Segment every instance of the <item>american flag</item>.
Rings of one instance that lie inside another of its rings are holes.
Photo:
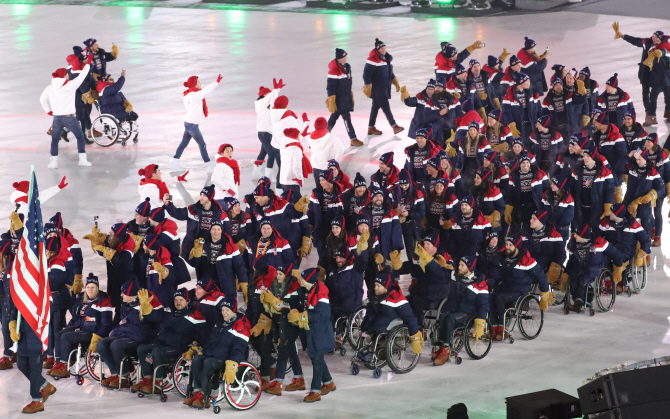
[[[39,199],[39,193],[34,170],[31,166],[30,186],[28,196],[28,207],[23,232],[17,251],[12,270],[11,281],[11,298],[26,323],[32,328],[42,343],[43,351],[47,349],[49,337],[50,299],[50,292],[42,215]]]

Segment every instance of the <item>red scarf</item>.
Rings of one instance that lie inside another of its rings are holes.
[[[301,150],[302,156],[302,160],[303,178],[308,178],[311,173],[312,175],[313,169],[308,158],[305,156],[304,151],[302,145],[298,142],[293,142],[288,144],[284,147],[288,147],[293,146],[297,147]]]
[[[205,117],[209,116],[208,115],[208,108],[206,102],[206,101],[203,97],[202,101],[203,105],[203,112]],[[196,92],[201,90],[194,87],[193,87],[186,90],[184,92],[184,96],[192,92]]]
[[[159,191],[159,196],[161,200],[165,195],[166,194],[170,194],[169,190],[164,182],[156,179],[147,179],[145,178],[140,181],[140,185],[152,184],[156,185]]]
[[[222,163],[226,164],[233,170],[234,176],[234,180],[235,184],[240,185],[240,170],[238,162],[236,160],[227,158],[228,157],[219,157],[216,162],[218,163]]]

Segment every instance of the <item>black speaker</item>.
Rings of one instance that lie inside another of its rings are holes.
[[[624,371],[612,373],[592,381],[579,388],[578,393],[583,414],[589,414],[611,410],[615,408],[623,408],[627,406],[632,406],[670,400],[670,393],[668,389],[670,385],[670,365],[666,365],[636,370]]]
[[[542,417],[546,419],[568,419],[581,417],[582,415],[578,399],[570,395],[554,389],[553,389],[506,398],[507,408],[507,419],[538,419]]]
[[[668,417],[670,409],[670,400],[666,400],[662,401],[638,405],[628,406],[617,408],[589,416],[592,419],[664,419]]]

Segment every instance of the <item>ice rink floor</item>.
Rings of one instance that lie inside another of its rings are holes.
[[[3,163],[0,167],[0,208],[5,215],[14,209],[8,200],[13,182],[28,178],[31,163],[35,165],[40,189],[55,185],[66,175],[70,185],[42,207],[46,218],[61,210],[65,224],[79,239],[90,230],[95,215],[105,229],[118,219],[128,221],[139,201],[137,171],[151,162],[166,166],[180,140],[183,129],[182,83],[192,74],[209,83],[221,72],[224,82],[207,100],[211,115],[201,128],[212,157],[223,141],[235,145],[235,158],[254,158],[259,149],[253,103],[260,85],[271,86],[273,76],[284,80],[292,111],[307,112],[311,120],[326,115],[326,70],[337,46],[348,51],[353,72],[356,104],[353,123],[365,147],[347,150],[341,166],[352,178],[358,170],[369,179],[382,152],[396,150],[396,163],[403,165],[403,148],[413,142],[404,135],[395,138],[383,116],[376,125],[385,134],[371,140],[365,138],[370,101],[361,94],[363,64],[377,37],[383,40],[394,57],[394,73],[414,96],[433,74],[434,59],[441,41],[450,41],[461,50],[479,38],[487,47],[472,54],[484,63],[488,54],[499,55],[503,47],[516,54],[526,35],[538,41],[538,50],[551,47],[550,66],[557,62],[578,69],[588,65],[601,87],[614,72],[619,74],[620,86],[632,96],[639,114],[643,114],[637,71],[640,50],[620,40],[613,41],[612,21],[619,20],[622,32],[647,37],[653,30],[667,28],[668,21],[567,12],[476,19],[371,17],[363,15],[160,8],[0,4],[0,29],[0,151]],[[670,354],[668,262],[670,239],[666,228],[663,247],[653,249],[649,285],[642,295],[617,298],[613,312],[564,316],[559,307],[549,308],[541,335],[536,340],[494,344],[489,356],[478,362],[465,358],[461,365],[431,366],[428,345],[416,369],[404,377],[386,372],[378,381],[366,370],[356,377],[349,374],[349,356],[332,355],[326,358],[339,390],[310,405],[302,403],[303,391],[274,398],[264,395],[254,410],[239,415],[280,418],[445,417],[446,408],[457,402],[467,403],[471,418],[505,418],[505,397],[551,388],[575,395],[583,380],[598,370],[630,360],[641,360]],[[108,64],[108,71],[117,78],[122,68],[128,70],[124,92],[140,116],[140,141],[137,146],[87,147],[91,168],[78,168],[75,141],[60,144],[59,170],[47,170],[50,140],[45,133],[51,122],[39,106],[39,97],[56,68],[66,66],[65,57],[90,36],[98,39],[101,46],[109,50],[113,42],[120,47],[119,60]],[[45,418],[125,418],[146,415],[174,418],[213,414],[188,410],[175,393],[170,393],[168,402],[100,389],[87,380],[81,388],[71,379],[57,382],[58,393],[47,401]],[[0,372],[0,417],[17,417],[28,400],[28,383],[16,369]],[[188,183],[172,190],[177,205],[191,204],[209,179],[194,143],[189,146],[181,162],[189,170]],[[394,91],[391,104],[398,123],[407,128],[414,110],[403,105]],[[84,241],[85,271],[104,275],[103,259],[93,255]],[[252,190],[250,169],[243,171],[242,193]],[[341,121],[333,132],[349,145]],[[657,128],[662,141],[667,137],[668,126],[661,122]],[[309,359],[302,354],[308,380],[312,377]],[[302,190],[306,194],[313,185],[310,179]],[[0,224],[4,230],[10,224],[5,218]],[[315,254],[306,263],[316,264]]]

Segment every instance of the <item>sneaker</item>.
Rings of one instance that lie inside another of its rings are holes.
[[[335,391],[337,388],[335,384],[331,380],[331,383],[324,385],[322,385],[321,390],[321,395],[325,396],[326,395],[332,391]]]
[[[4,356],[0,358],[0,370],[5,370],[13,368],[13,363],[11,359],[7,357]]]
[[[44,389],[40,390],[42,397],[43,401],[41,402],[45,403],[49,397],[50,395],[55,394],[57,390],[56,387],[52,385],[53,384],[47,382],[47,384]]]
[[[450,352],[448,346],[447,348],[446,346],[441,348],[432,364],[435,366],[439,366],[443,365],[447,362],[449,361]]]
[[[55,361],[54,357],[46,357],[43,366],[43,368],[48,370],[53,368]]]
[[[44,406],[43,402],[37,401],[33,401],[23,408],[22,412],[27,414],[31,414],[44,411]]]
[[[309,393],[303,400],[305,402],[311,403],[312,402],[316,402],[321,400],[321,395],[320,393],[310,392]]]
[[[404,129],[404,128],[397,125],[392,126],[394,134],[397,134],[403,131]]]
[[[267,393],[275,395],[280,396],[282,395],[283,383],[282,383],[278,381],[272,381],[266,391]]]
[[[373,126],[368,128],[368,135],[382,135],[382,132],[378,130]]]
[[[197,400],[202,399],[204,395],[203,394],[202,392],[196,392],[190,397],[185,399],[183,403],[184,404],[190,406]]]
[[[175,171],[184,172],[185,170],[180,164],[180,163],[179,159],[175,158],[173,158],[170,164],[170,170]]]
[[[304,390],[306,389],[305,384],[304,377],[299,377],[301,378],[293,378],[291,384],[290,384],[284,389],[287,391],[297,391]]]
[[[364,143],[356,138],[350,140],[350,145],[353,147],[359,147],[364,145]]]

